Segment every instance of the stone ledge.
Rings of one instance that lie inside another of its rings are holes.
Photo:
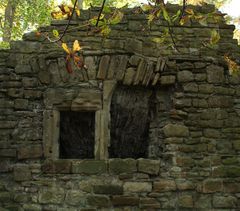
[[[146,159],[141,158],[137,159],[127,158],[128,159],[113,158],[115,159],[103,160],[83,160],[65,159],[61,159],[53,160],[49,159],[44,161],[41,166],[42,170],[45,174],[79,174],[88,175],[109,174],[115,174],[113,175],[124,174],[143,173],[153,176],[158,176],[160,169],[160,160]]]

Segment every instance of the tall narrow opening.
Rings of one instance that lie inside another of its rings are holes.
[[[60,127],[59,150],[59,158],[66,159],[87,159],[94,158],[94,153],[95,121],[95,112],[91,112],[87,111],[86,112],[80,111],[82,112],[68,111],[60,111]]]
[[[111,106],[111,129],[111,141],[109,149],[109,158],[138,158],[142,157],[144,158],[148,157],[149,134],[150,116],[150,99],[153,91],[143,87],[131,87],[122,85],[117,87],[112,97]]]

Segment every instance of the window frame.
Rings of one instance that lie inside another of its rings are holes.
[[[44,100],[46,107],[43,113],[43,144],[44,156],[46,159],[57,160],[62,160],[59,157],[59,146],[60,124],[60,111],[91,111],[95,112],[95,137],[94,154],[95,160],[104,160],[108,159],[108,147],[110,144],[110,108],[112,95],[116,86],[117,82],[114,80],[107,80],[103,82],[103,86],[102,90],[99,89],[87,88],[75,90],[76,89],[68,89],[64,88],[60,89],[60,95],[58,88],[47,90],[44,96]],[[68,94],[72,92],[75,94]],[[50,95],[51,99],[48,99]]]

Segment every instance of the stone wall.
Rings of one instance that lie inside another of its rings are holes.
[[[83,11],[79,20],[75,20],[71,26],[72,31],[64,39],[71,44],[77,38],[83,47],[82,54],[87,70],[76,70],[71,75],[66,72],[63,50],[40,37],[36,37],[34,33],[25,34],[22,41],[13,42],[10,50],[0,51],[0,173],[0,210],[59,210],[171,210],[240,210],[240,205],[240,142],[239,138],[240,130],[240,100],[240,78],[229,75],[226,65],[222,62],[221,53],[229,50],[239,57],[239,48],[232,38],[233,27],[223,23],[209,23],[205,28],[193,22],[185,27],[176,26],[172,29],[178,38],[177,43],[180,53],[151,41],[152,38],[160,36],[161,32],[166,25],[163,21],[158,21],[148,26],[144,14],[133,15],[132,11],[128,8],[124,20],[113,28],[109,37],[105,38],[90,33],[88,28],[73,29],[78,25],[96,13],[96,10]],[[149,133],[148,159],[130,159],[108,158],[108,148],[111,141],[109,128],[111,97],[119,84],[145,87],[154,91],[154,108],[152,112]],[[82,109],[96,111],[95,150],[95,160],[58,159],[59,110],[80,110]],[[201,47],[204,40],[208,40],[212,28],[219,29],[221,37],[218,47],[219,51],[212,51]],[[54,28],[63,29],[65,21],[59,21],[41,30],[50,31]],[[196,9],[206,13],[213,8],[209,6]],[[176,6],[172,6],[171,10],[177,10]]]

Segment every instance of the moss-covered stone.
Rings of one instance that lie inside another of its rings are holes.
[[[137,161],[133,159],[110,159],[109,162],[109,172],[113,174],[130,173],[136,172],[137,170]]]
[[[84,161],[73,161],[72,166],[72,173],[89,174],[99,174],[106,173],[107,171],[107,163],[104,161],[86,160],[82,160]]]

